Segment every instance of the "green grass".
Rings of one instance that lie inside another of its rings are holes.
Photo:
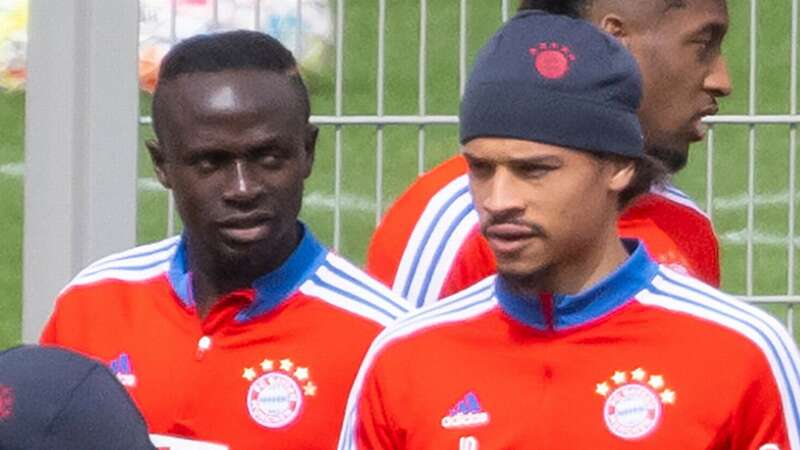
[[[22,179],[0,176],[0,249],[0,349],[19,341],[21,333],[21,306],[22,250],[23,197]],[[0,165],[22,161],[23,155],[24,115],[24,95],[17,93],[0,95]]]
[[[398,115],[417,114],[419,15],[417,2],[387,0],[385,114]],[[344,63],[344,113],[348,115],[371,115],[376,113],[377,41],[377,2],[347,2]],[[789,112],[790,1],[786,0],[759,3],[757,113],[784,114]],[[22,208],[22,178],[0,175],[0,222],[3,232],[0,241],[0,349],[20,340]],[[459,94],[458,59],[458,9],[453,2],[428,2],[427,114],[456,114]],[[342,128],[342,192],[375,202],[376,128],[354,126]],[[717,126],[714,162],[714,197],[728,200],[747,193],[748,130],[747,126]],[[384,159],[383,204],[385,208],[417,175],[418,128],[389,126],[384,129]],[[784,193],[788,185],[789,126],[757,127],[756,142],[756,195]],[[734,96],[722,101],[722,114],[744,114],[748,112],[749,2],[731,1],[731,31],[725,47],[735,87]],[[724,205],[714,209],[714,222],[723,244],[723,289],[738,294],[746,293],[746,247],[734,241],[730,234],[746,228],[746,209]],[[755,245],[753,294],[786,294],[788,285],[787,260],[788,246],[773,243]],[[0,165],[23,161],[23,93],[0,94]],[[340,252],[360,264],[375,221],[375,211],[343,210]],[[139,193],[138,242],[148,242],[166,236],[166,193],[146,190]],[[315,172],[307,184],[307,194],[334,196],[335,130],[331,127],[323,127],[318,145]],[[500,25],[500,2],[470,1],[469,14],[469,64],[483,41]],[[457,129],[453,126],[426,126],[424,167],[428,169],[457,151]],[[678,176],[676,183],[704,206],[706,162],[705,143],[694,146],[689,167]],[[786,236],[788,232],[786,202],[760,205],[755,210],[756,230],[765,236]],[[335,113],[333,67],[319,76],[308,77],[314,114],[327,115]],[[333,210],[308,206],[301,214],[325,243],[333,244]],[[139,168],[141,177],[152,177],[150,162],[141,146]],[[149,114],[149,97],[142,94],[142,113]],[[142,140],[152,136],[149,127],[141,127]],[[771,312],[782,315],[782,307],[767,307]],[[790,275],[800,284],[797,271]]]

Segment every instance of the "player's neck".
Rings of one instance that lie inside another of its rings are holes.
[[[234,258],[221,256],[202,246],[192,245],[190,236],[187,244],[188,266],[192,279],[192,290],[194,302],[198,313],[201,318],[205,318],[214,305],[224,296],[235,291],[252,288],[255,281],[278,268],[288,259],[298,246],[301,236],[297,227],[297,233],[286,237],[287,245],[281,247],[270,253],[254,251]]]
[[[197,312],[200,318],[205,318],[218,300],[226,294],[239,290],[250,288],[257,275],[248,276],[241,273],[225,274],[213,269],[209,270],[201,265],[196,265],[192,271],[192,292]],[[230,275],[237,275],[234,277]]]

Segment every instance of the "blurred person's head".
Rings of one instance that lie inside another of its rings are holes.
[[[115,450],[154,450],[149,438],[145,421],[124,388],[110,371],[99,363],[73,352],[53,347],[21,346],[0,352],[0,448],[7,450],[83,450],[92,449]]]
[[[721,45],[727,31],[729,21],[726,0],[521,0],[519,10],[536,9],[583,18],[594,23],[620,40],[631,52],[639,63],[643,78],[644,94],[639,115],[644,133],[646,151],[661,160],[672,173],[683,168],[687,162],[689,145],[704,138],[706,127],[701,121],[703,117],[715,114],[718,109],[716,99],[730,94],[732,87],[725,60],[721,52]]]
[[[293,56],[279,41],[265,34],[251,31],[236,31],[192,37],[176,45],[163,60],[153,102],[153,126],[158,140],[148,145],[160,183],[173,191],[183,225],[190,257],[210,271],[220,275],[233,288],[245,286],[257,277],[278,267],[291,253],[300,239],[300,228],[297,222],[305,180],[311,172],[318,129],[309,123],[309,97]]]

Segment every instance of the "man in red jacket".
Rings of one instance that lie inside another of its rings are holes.
[[[620,239],[616,226],[621,206],[654,179],[638,175],[647,161],[636,113],[642,87],[636,62],[616,40],[585,21],[528,10],[509,20],[479,52],[460,107],[460,140],[481,229],[497,262],[497,273],[449,299],[420,310],[388,326],[371,345],[349,399],[339,450],[505,449],[524,450],[609,449],[800,450],[800,360],[795,343],[780,323],[767,313],[654,261],[637,239]]]
[[[164,59],[154,99],[153,122],[158,141],[148,144],[160,182],[173,191],[184,228],[181,236],[142,246],[102,259],[80,272],[61,293],[40,341],[83,352],[108,364],[139,406],[152,433],[225,445],[232,449],[329,449],[335,445],[349,388],[369,344],[381,329],[405,311],[404,302],[351,264],[328,251],[298,219],[305,180],[311,173],[318,129],[309,123],[309,97],[291,53],[275,39],[255,31],[235,31],[193,37],[176,45]]]
[[[644,96],[639,114],[645,138],[645,151],[661,160],[672,174],[686,165],[689,144],[702,139],[706,130],[701,118],[717,113],[716,99],[730,94],[731,86],[721,47],[728,25],[727,7],[723,0],[715,0],[622,2],[613,0],[522,0],[520,10],[535,9],[584,18],[591,21],[620,40],[632,53],[642,69]],[[461,156],[456,156],[439,165],[415,181],[389,209],[372,238],[368,249],[366,270],[409,301],[411,307],[420,307],[457,292],[494,273],[495,261],[478,229],[477,216],[467,187],[466,164]],[[659,261],[717,287],[720,283],[719,248],[711,222],[689,197],[668,182],[655,187],[628,207],[618,222],[619,235],[643,239],[650,253]]]

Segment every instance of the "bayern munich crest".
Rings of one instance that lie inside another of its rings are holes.
[[[595,392],[606,398],[603,410],[604,421],[609,431],[617,437],[627,440],[635,440],[643,438],[655,431],[660,424],[662,419],[664,406],[676,403],[676,395],[674,391],[666,389],[663,377],[659,375],[650,375],[644,370],[639,368],[631,372],[617,371],[607,381],[597,384]]]
[[[555,80],[563,78],[567,75],[570,70],[572,63],[576,60],[576,56],[572,52],[568,46],[555,42],[543,43],[529,49],[529,53],[533,59],[534,67],[541,76],[547,79]]]
[[[267,428],[282,428],[294,422],[300,414],[306,397],[313,397],[316,393],[317,388],[309,377],[309,368],[297,366],[289,359],[283,359],[279,361],[264,359],[257,368],[251,367],[245,368],[242,377],[251,383],[247,393],[247,409],[252,419],[259,424]]]

